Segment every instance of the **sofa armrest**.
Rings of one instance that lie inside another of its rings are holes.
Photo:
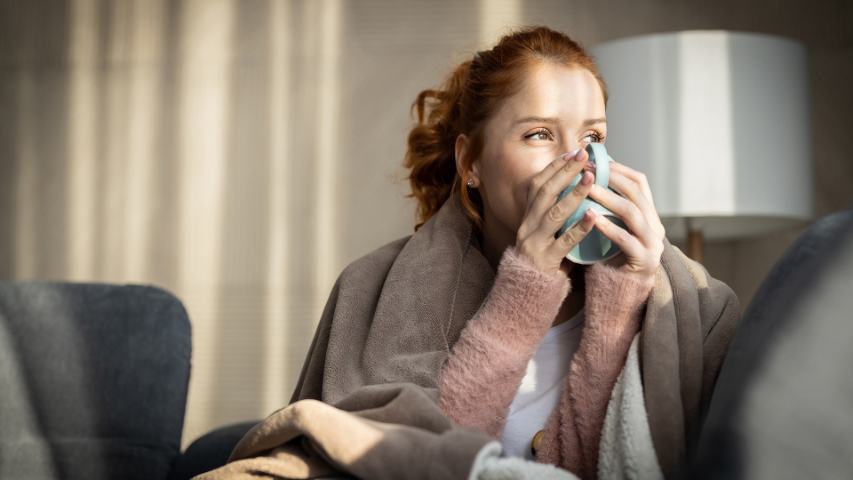
[[[197,475],[225,465],[234,447],[238,442],[258,421],[232,424],[220,427],[207,433],[193,441],[187,448],[176,460],[169,480],[187,480]]]

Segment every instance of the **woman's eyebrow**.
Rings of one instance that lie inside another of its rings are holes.
[[[530,116],[519,119],[514,122],[514,125],[533,122],[538,123],[547,123],[556,124],[560,123],[560,119],[553,117],[548,117]],[[601,118],[586,119],[582,124],[582,126],[588,126],[600,123],[606,122],[606,117],[599,117]]]

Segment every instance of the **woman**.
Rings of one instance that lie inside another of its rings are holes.
[[[725,351],[739,315],[738,301],[731,290],[667,242],[645,175],[615,161],[611,165],[610,185],[619,195],[593,185],[594,174],[584,147],[591,142],[605,142],[607,89],[591,58],[566,35],[542,27],[519,30],[456,68],[440,90],[426,90],[417,97],[418,124],[410,132],[405,163],[420,217],[414,235],[395,240],[347,266],[334,286],[291,401],[314,398],[333,404],[362,386],[399,382],[420,385],[452,421],[501,439],[506,453],[564,467],[584,479],[596,477],[601,431],[609,399],[634,337],[639,333],[644,397],[657,459],[664,474],[673,475],[694,444]],[[575,265],[565,258],[570,249],[595,227],[620,247],[622,253],[607,264]],[[586,196],[602,204],[625,221],[628,231],[589,210],[579,223],[556,239],[555,233]],[[580,171],[584,181],[557,203],[557,196]]]

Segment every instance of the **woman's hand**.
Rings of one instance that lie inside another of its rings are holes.
[[[645,278],[654,276],[660,264],[665,234],[665,230],[656,211],[650,187],[644,174],[613,160],[610,164],[609,187],[621,195],[617,195],[605,188],[595,185],[590,190],[589,197],[607,208],[623,220],[630,232],[622,228],[603,216],[594,211],[594,226],[603,234],[621,248],[622,253],[606,263],[610,265]]]
[[[547,273],[554,274],[561,269],[561,263],[570,250],[592,230],[594,223],[593,217],[588,213],[571,228],[567,229],[560,237],[555,238],[556,233],[588,194],[593,184],[593,173],[584,170],[582,179],[572,191],[557,202],[558,196],[584,168],[587,164],[588,154],[585,149],[580,149],[575,156],[566,154],[553,161],[531,180],[528,191],[526,212],[517,233],[515,246],[519,253],[531,259],[538,269]]]

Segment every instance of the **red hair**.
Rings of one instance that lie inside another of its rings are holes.
[[[464,133],[472,140],[462,163],[462,172],[467,171],[475,159],[481,154],[484,142],[483,129],[487,121],[498,109],[502,101],[514,95],[520,88],[527,73],[536,64],[547,61],[560,65],[585,68],[597,78],[607,104],[606,85],[593,60],[579,44],[564,34],[543,26],[533,26],[523,28],[503,36],[492,49],[479,52],[453,69],[438,90],[429,89],[420,91],[410,109],[417,109],[417,123],[409,133],[403,166],[411,170],[407,178],[413,191],[405,197],[414,197],[418,200],[416,230],[434,215],[450,195],[458,195],[466,213],[479,232],[482,225],[482,201],[476,189],[470,192],[457,171],[455,159],[455,144],[457,136]]]

